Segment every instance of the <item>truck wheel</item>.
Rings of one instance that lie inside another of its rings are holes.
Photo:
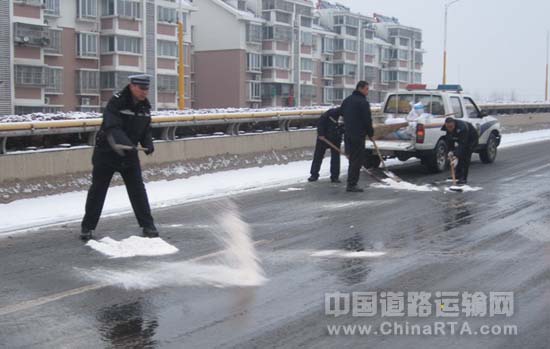
[[[489,136],[489,138],[487,144],[487,146],[479,153],[481,161],[486,164],[489,164],[494,162],[497,156],[497,139],[494,133]]]
[[[447,165],[447,158],[448,150],[446,142],[442,139],[437,142],[437,143],[435,148],[432,153],[425,159],[424,163],[430,172],[435,173],[441,173],[446,169]]]

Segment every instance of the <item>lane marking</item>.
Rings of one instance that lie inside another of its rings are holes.
[[[46,304],[61,300],[65,298],[100,289],[113,285],[112,283],[97,283],[57,293],[47,296],[41,297],[31,300],[21,302],[16,304],[0,307],[0,316],[3,316],[40,306]],[[210,258],[221,254],[225,252],[225,250],[222,250],[214,252],[208,254],[192,258],[183,262],[195,262]],[[252,243],[255,246],[259,246],[267,244],[275,240],[259,240]]]

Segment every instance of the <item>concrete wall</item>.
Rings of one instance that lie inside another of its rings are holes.
[[[167,164],[173,162],[198,159],[223,155],[239,155],[306,148],[314,146],[316,134],[315,130],[271,133],[253,135],[244,135],[235,137],[227,136],[207,138],[188,139],[170,142],[163,142],[155,143],[156,150],[153,156],[147,157],[142,155],[142,162],[144,166],[150,165]],[[85,172],[90,172],[92,168],[91,163],[92,148],[82,148],[80,149],[72,149],[30,153],[10,154],[0,156],[0,183],[7,181],[21,181],[39,178],[60,176]]]

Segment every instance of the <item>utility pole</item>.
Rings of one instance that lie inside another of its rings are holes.
[[[445,4],[445,8],[444,29],[444,43],[443,64],[443,84],[446,84],[447,80],[447,48],[448,18],[448,11],[451,5],[461,0],[454,0]]]
[[[547,38],[546,57],[546,71],[545,90],[545,101],[550,101],[549,96],[549,70],[550,50],[550,30],[548,31],[547,32]]]
[[[179,53],[178,68],[178,90],[179,92],[178,109],[182,111],[185,107],[185,71],[184,42],[184,29],[185,31],[183,20],[182,2],[180,0],[180,4],[178,18],[178,49]]]

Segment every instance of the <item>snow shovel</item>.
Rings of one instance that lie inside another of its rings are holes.
[[[320,136],[319,139],[324,142],[332,148],[342,155],[344,155],[349,161],[349,156],[343,152],[342,153],[341,149],[331,142],[326,138],[322,136]],[[383,180],[377,176],[368,169],[366,169],[367,174],[377,181],[383,183]]]
[[[456,183],[456,178],[454,162],[451,158],[450,160],[450,164],[452,181],[452,186],[448,189],[455,192],[463,192],[463,189],[457,186]]]
[[[388,170],[381,154],[377,145],[375,141],[372,137],[369,137],[370,141],[373,143],[375,150],[377,154],[380,159],[382,165],[383,171],[384,174],[397,182],[402,182],[403,180],[398,176],[392,172]]]

